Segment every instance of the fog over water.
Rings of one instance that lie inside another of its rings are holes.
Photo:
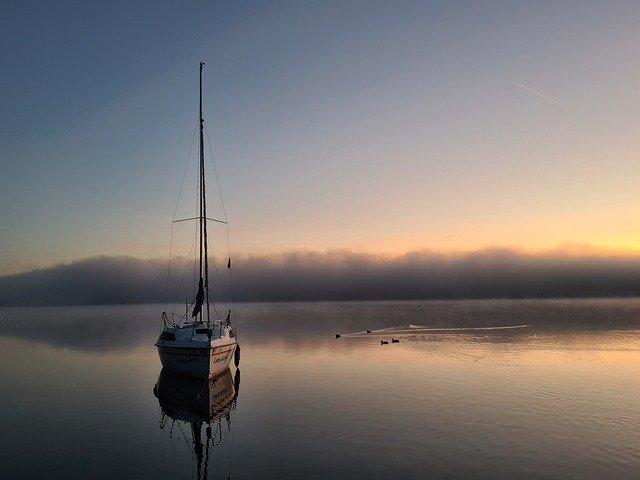
[[[343,250],[324,252],[293,252],[270,255],[245,256],[233,259],[234,295],[237,301],[401,300],[422,299],[541,298],[634,296],[640,295],[640,254],[568,253],[557,250],[533,254],[505,248],[493,248],[466,253],[443,253],[425,250],[394,257],[386,257]],[[191,265],[184,269],[185,260],[174,259],[167,291],[167,261],[154,259],[146,260],[122,256],[99,256],[0,278],[0,300],[5,305],[72,305],[150,303],[165,301],[165,292],[179,292],[179,301],[193,294],[188,280],[181,281],[184,272],[192,271]],[[224,266],[217,275],[215,271],[211,274],[211,289],[216,300],[228,300],[231,295]]]

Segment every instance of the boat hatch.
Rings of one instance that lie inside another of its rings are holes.
[[[175,334],[171,332],[168,332],[164,331],[161,333],[160,340],[165,341],[175,341],[176,339]]]
[[[211,332],[211,330],[209,329],[196,329],[195,332],[197,334],[210,334]]]

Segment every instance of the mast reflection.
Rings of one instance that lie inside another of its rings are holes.
[[[197,479],[207,479],[209,459],[212,447],[222,444],[227,435],[232,433],[231,414],[235,409],[239,390],[240,378],[240,371],[236,369],[235,376],[228,367],[221,375],[207,379],[189,377],[162,370],[153,391],[159,402],[161,413],[159,428],[163,430],[169,425],[169,437],[172,438],[174,427],[186,424],[191,428],[191,443],[185,436],[185,440],[193,450],[193,455],[196,462]]]

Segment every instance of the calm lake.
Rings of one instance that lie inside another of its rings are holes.
[[[140,478],[303,479],[450,478],[495,479],[640,478],[640,299],[597,299],[587,300],[385,302],[257,304],[237,304],[235,324],[241,348],[240,377],[234,368],[212,386],[160,375],[161,370],[154,343],[161,327],[162,305],[27,308],[0,308],[0,407],[2,479],[56,478],[75,479]],[[208,423],[202,402],[210,398],[219,404]],[[180,406],[171,395],[182,395]]]

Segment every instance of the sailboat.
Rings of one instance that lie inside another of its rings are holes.
[[[162,312],[163,328],[155,344],[163,367],[166,371],[189,376],[203,378],[215,377],[226,370],[234,356],[237,367],[239,360],[239,348],[236,336],[231,324],[231,309],[225,319],[212,319],[209,285],[209,271],[207,225],[208,220],[225,223],[219,220],[207,218],[207,210],[205,176],[205,162],[203,137],[204,123],[202,95],[202,83],[204,63],[200,62],[199,79],[199,132],[198,215],[190,219],[198,222],[199,254],[197,262],[199,275],[197,291],[191,305],[187,304],[184,315],[178,316],[173,313]],[[228,267],[232,266],[229,259]]]

